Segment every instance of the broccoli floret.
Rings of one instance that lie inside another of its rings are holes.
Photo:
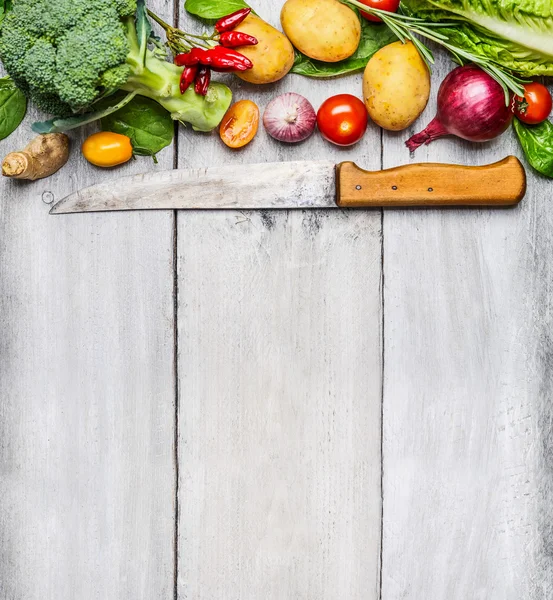
[[[113,20],[96,19],[80,28],[73,28],[58,42],[57,49],[56,72],[53,80],[54,86],[63,102],[67,103],[74,109],[80,109],[85,108],[95,101],[101,92],[101,82],[105,72],[109,71],[113,80],[114,68],[119,74],[118,87],[125,83],[130,73],[130,68],[123,68],[130,48],[124,30],[120,25],[113,27]],[[102,50],[91,52],[82,52],[87,46]]]
[[[135,22],[138,3],[140,18],[146,19],[143,0],[20,0],[14,0],[13,9],[3,21],[0,36],[0,56],[5,68],[17,85],[39,108],[63,117],[86,112],[98,100],[120,89],[141,94],[157,101],[170,111],[174,119],[191,122],[195,128],[203,130],[211,129],[218,124],[230,102],[230,89],[215,83],[209,98],[202,98],[189,94],[180,95],[179,80],[182,70],[145,48],[145,40],[138,40]]]
[[[121,17],[134,16],[137,9],[137,0],[115,0],[115,6],[118,13]]]
[[[52,95],[57,95],[64,113],[79,111],[89,106],[103,93],[104,73],[109,72],[107,78],[111,89],[116,89],[125,83],[130,73],[125,64],[130,47],[122,17],[134,14],[136,10],[136,0],[124,0],[114,3],[110,0],[85,0],[77,1],[63,0],[53,3],[49,0],[16,0],[12,11],[4,21],[0,43],[0,50],[5,67],[17,83],[25,81],[31,93],[31,97],[40,108],[50,108]],[[119,76],[115,82],[115,72]]]

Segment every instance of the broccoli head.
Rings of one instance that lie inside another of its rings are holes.
[[[230,89],[215,83],[206,98],[197,98],[190,94],[180,95],[179,80],[181,69],[147,49],[145,40],[139,40],[136,27],[137,3],[141,8],[141,18],[147,19],[143,0],[18,0],[14,0],[12,9],[4,19],[0,34],[0,56],[5,68],[18,87],[42,110],[62,117],[87,112],[96,101],[120,89],[144,95],[157,101],[170,111],[174,119],[191,122],[196,129],[208,130],[217,125],[216,118],[223,115],[230,102]]]
[[[107,91],[115,90],[125,83],[131,73],[126,61],[130,48],[124,19],[132,16],[136,11],[136,0],[56,0],[15,0],[13,9],[5,18],[0,39],[0,53],[5,67],[19,87],[28,93],[37,106],[49,112],[67,114],[85,109]]]

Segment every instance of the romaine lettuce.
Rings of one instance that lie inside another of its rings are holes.
[[[553,76],[553,0],[403,0],[402,4],[409,14],[433,21],[455,21],[457,25],[439,30],[447,36],[452,44],[493,60],[505,67],[529,78],[540,75]]]

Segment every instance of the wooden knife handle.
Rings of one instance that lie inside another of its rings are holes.
[[[341,207],[377,207],[472,206],[510,206],[518,204],[526,193],[526,174],[523,166],[516,157],[510,156],[492,165],[476,167],[430,163],[408,165],[381,171],[369,172],[361,169],[351,162],[345,162],[337,165],[337,204]]]

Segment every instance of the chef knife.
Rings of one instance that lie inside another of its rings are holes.
[[[525,171],[519,160],[512,156],[494,164],[478,167],[438,164],[415,164],[374,172],[364,171],[350,161],[336,165],[330,162],[287,162],[191,169],[180,169],[129,176],[95,185],[81,190],[65,198],[52,207],[51,214],[105,211],[157,209],[281,209],[386,207],[509,206],[517,204],[524,196],[526,189]]]

